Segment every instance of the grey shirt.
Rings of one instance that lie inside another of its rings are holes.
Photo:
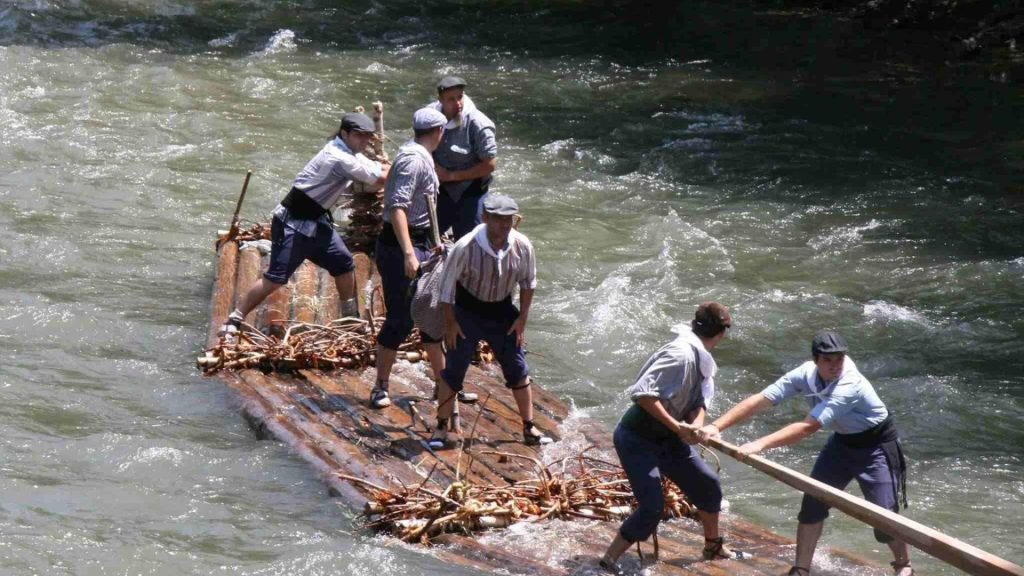
[[[658,398],[669,414],[678,421],[685,421],[688,415],[697,408],[706,407],[706,402],[702,389],[705,376],[701,370],[698,346],[702,348],[701,342],[685,337],[680,337],[667,344],[651,355],[642,368],[635,382],[627,391],[633,401],[643,397],[651,397]]]
[[[384,221],[391,223],[391,209],[400,208],[405,210],[409,228],[425,229],[430,227],[430,221],[427,197],[432,196],[436,198],[438,191],[438,181],[434,167],[434,162],[428,150],[412,139],[401,146],[389,172],[384,191]]]
[[[321,151],[308,162],[295,178],[293,186],[302,191],[326,210],[331,210],[344,197],[351,193],[349,189],[354,180],[369,184],[376,182],[382,173],[381,162],[373,161],[361,154],[354,154],[340,137],[335,137],[325,145]]]
[[[476,108],[468,97],[464,97],[464,108],[461,118],[450,121],[446,126],[441,145],[433,152],[433,157],[437,164],[448,170],[462,170],[471,168],[482,161],[496,157],[497,151],[494,123],[483,113]],[[471,184],[471,180],[444,183],[444,188],[453,200],[458,201],[463,193]]]

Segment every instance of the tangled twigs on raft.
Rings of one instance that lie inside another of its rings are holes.
[[[376,334],[384,320],[379,318],[373,322],[378,325],[371,328],[371,322],[355,318],[342,318],[325,325],[291,322],[286,323],[287,328],[281,338],[265,334],[248,324],[243,324],[235,342],[226,342],[223,338],[202,357],[197,360],[198,366],[209,374],[225,369],[257,368],[265,371],[305,369],[362,368],[375,363],[376,345]],[[414,330],[412,336],[399,347],[399,357],[417,363],[423,356],[418,332]]]
[[[506,527],[515,522],[534,522],[550,518],[573,519],[614,520],[629,514],[635,503],[629,484],[621,467],[585,456],[586,449],[579,454],[545,465],[532,458],[514,454],[484,451],[478,453],[496,455],[500,458],[521,458],[533,461],[537,474],[536,478],[502,486],[483,486],[466,481],[454,482],[442,493],[431,492],[420,486],[389,489],[350,476],[338,475],[342,479],[360,484],[369,490],[371,497],[364,510],[365,526],[390,533],[405,542],[428,544],[431,537],[452,532],[469,534],[492,528]],[[665,498],[664,517],[696,517],[696,511],[672,483],[666,481],[662,483]]]

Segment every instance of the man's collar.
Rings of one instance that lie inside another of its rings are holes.
[[[511,244],[511,232],[504,245],[497,253],[493,249],[487,235],[486,224],[480,224],[475,236],[476,242],[489,254],[494,257],[499,259],[503,257],[508,250]]]

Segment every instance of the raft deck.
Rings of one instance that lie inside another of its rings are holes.
[[[536,469],[528,460],[481,453],[495,451],[518,454],[550,462],[594,446],[607,459],[617,463],[607,426],[577,414],[571,414],[566,403],[538,386],[534,386],[535,424],[558,441],[542,449],[521,444],[521,422],[511,393],[503,386],[497,366],[470,367],[465,390],[480,394],[479,404],[459,406],[466,437],[476,421],[476,432],[467,450],[431,451],[426,442],[430,435],[422,422],[434,423],[433,385],[427,364],[398,360],[391,379],[392,406],[383,410],[369,409],[367,402],[376,370],[299,370],[293,373],[265,373],[252,369],[219,372],[216,377],[237,393],[244,413],[256,431],[276,437],[317,470],[333,494],[355,510],[362,510],[370,495],[367,486],[339,477],[352,476],[384,487],[416,486],[430,476],[427,485],[440,491],[454,480],[457,469],[464,480],[492,485],[503,485],[537,477]],[[521,523],[471,536],[448,534],[430,539],[439,546],[417,548],[451,564],[483,570],[536,575],[558,575],[600,573],[596,563],[619,526],[619,522],[581,519]],[[703,537],[699,523],[685,519],[663,522],[658,531],[660,561],[654,563],[652,543],[643,543],[644,561],[639,560],[635,548],[624,556],[620,566],[632,573],[644,568],[648,574],[783,575],[792,563],[795,542],[728,513],[722,513],[722,529],[733,547],[753,553],[753,560],[706,562],[701,559]],[[308,262],[302,266],[285,289],[279,290],[246,320],[265,331],[272,321],[286,319],[326,324],[338,315],[338,299],[331,277]],[[255,247],[228,241],[219,248],[212,299],[209,347],[217,342],[217,331],[241,293],[257,282],[269,259]],[[885,570],[856,555],[830,549],[829,569],[816,564],[816,574],[886,574]],[[365,254],[355,254],[361,308],[365,311],[377,280],[370,261]]]

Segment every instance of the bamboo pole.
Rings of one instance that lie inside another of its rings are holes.
[[[922,551],[971,574],[978,576],[1024,576],[1024,568],[924,525],[830,486],[757,455],[743,455],[737,446],[717,438],[710,438],[706,444],[720,451],[867,524],[914,546]],[[695,430],[691,425],[685,427]]]

